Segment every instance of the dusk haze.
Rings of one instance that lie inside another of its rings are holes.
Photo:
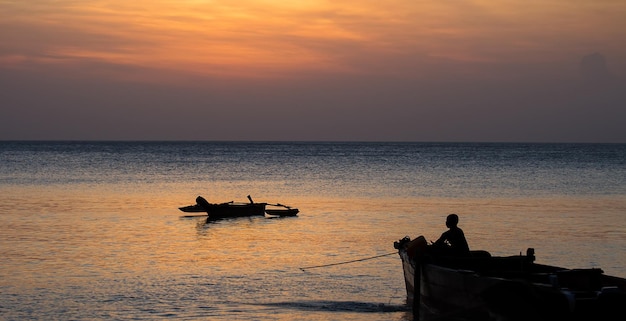
[[[0,321],[100,320],[273,321],[483,321],[626,320],[626,0],[416,0],[360,1],[295,0],[0,0],[0,317]]]
[[[231,141],[393,141],[446,142],[564,142],[625,143],[626,137],[626,2],[613,0],[575,1],[270,1],[201,1],[197,0],[123,1],[30,0],[0,2],[0,140],[192,140]]]

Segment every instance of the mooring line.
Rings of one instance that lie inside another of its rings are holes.
[[[301,267],[300,270],[304,271],[310,269],[324,267],[339,265],[351,263],[368,260],[386,256],[397,254],[397,252],[391,252],[389,253],[375,256],[359,259],[348,261],[336,263],[321,265],[305,267]]]

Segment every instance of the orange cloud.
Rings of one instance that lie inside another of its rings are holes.
[[[56,60],[68,63],[75,61],[79,63],[94,62],[201,75],[248,77],[276,77],[314,71],[352,73],[389,72],[388,64],[400,56],[407,60],[412,55],[437,60],[465,62],[529,62],[556,59],[575,52],[575,56],[597,49],[609,49],[626,57],[626,46],[616,38],[626,39],[626,4],[616,1],[572,1],[558,0],[537,2],[517,1],[341,1],[278,1],[264,0],[224,1],[183,0],[93,1],[40,1],[0,3],[0,35],[4,41],[0,46],[0,65],[6,67],[28,67],[22,62],[47,64]],[[402,68],[392,68],[394,72],[402,72]]]

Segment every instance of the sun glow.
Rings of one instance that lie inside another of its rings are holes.
[[[73,61],[79,64],[105,64],[129,66],[133,68],[163,70],[200,75],[227,75],[240,77],[273,77],[309,72],[362,73],[395,60],[398,55],[457,61],[493,61],[546,60],[563,50],[574,51],[604,37],[615,37],[608,30],[626,30],[626,22],[617,16],[626,13],[625,6],[614,3],[552,1],[539,6],[520,1],[460,1],[448,2],[422,1],[358,2],[245,0],[241,1],[173,0],[147,1],[61,1],[0,2],[0,26],[11,26],[0,31],[4,44],[0,44],[0,62],[1,66],[28,68],[27,64],[47,64],[53,61],[67,63]]]

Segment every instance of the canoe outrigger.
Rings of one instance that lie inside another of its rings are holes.
[[[196,204],[180,207],[178,208],[184,212],[206,212],[210,219],[238,217],[255,216],[261,216],[265,214],[279,216],[296,216],[299,210],[286,205],[281,204],[257,203],[256,204],[248,194],[249,203],[231,201],[222,203],[209,203],[206,199],[201,196],[196,197]]]

